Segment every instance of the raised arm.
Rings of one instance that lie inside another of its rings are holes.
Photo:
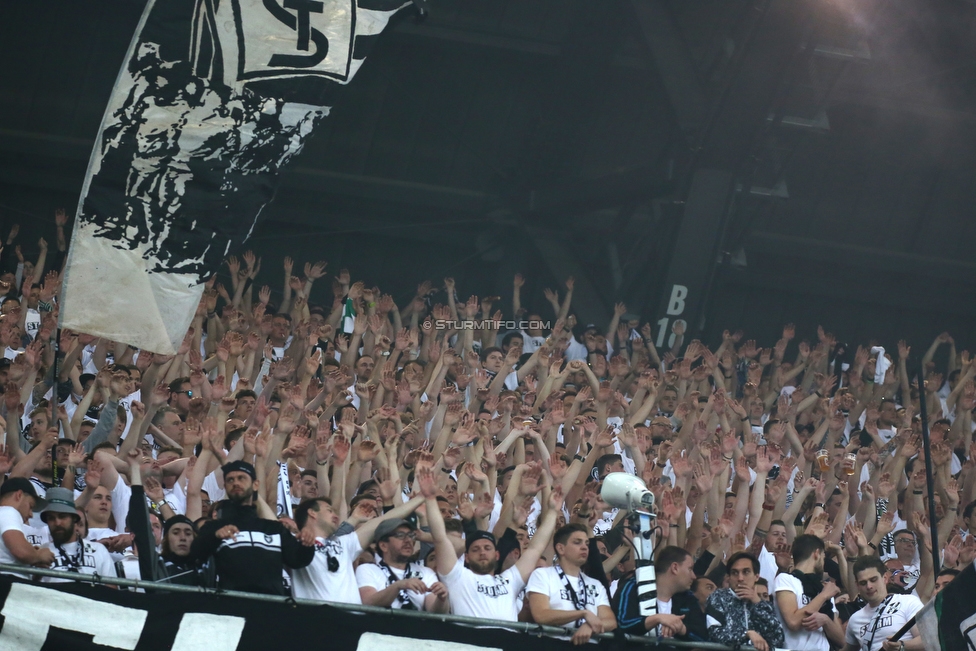
[[[543,552],[547,547],[554,532],[557,514],[562,509],[563,501],[563,494],[562,487],[557,485],[551,490],[546,511],[528,547],[516,564],[523,581],[528,581],[529,576],[536,567]]]
[[[513,307],[512,318],[517,320],[519,317],[522,310],[520,293],[521,288],[524,284],[524,277],[519,273],[514,275],[513,286]]]
[[[383,522],[387,520],[403,518],[412,513],[420,506],[424,503],[425,498],[422,496],[418,496],[386,512],[380,517],[372,518],[357,529],[357,534],[361,544],[364,548],[371,542],[378,526]]]
[[[439,576],[446,576],[453,570],[458,561],[458,555],[447,534],[443,518],[439,510],[436,498],[438,491],[433,471],[430,467],[423,465],[417,467],[415,473],[417,483],[425,501],[425,513],[435,545],[436,559],[436,571]]]

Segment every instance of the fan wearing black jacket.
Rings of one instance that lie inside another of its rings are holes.
[[[228,502],[221,507],[219,519],[203,525],[191,548],[191,557],[200,563],[212,556],[215,560],[218,586],[222,589],[280,595],[287,595],[282,579],[283,567],[295,569],[306,567],[313,561],[315,551],[311,537],[299,541],[279,521],[259,518],[255,506],[258,483],[253,465],[242,461],[234,461],[223,466],[224,483]]]
[[[163,522],[163,538],[161,552],[159,559],[163,581],[174,584],[214,587],[213,567],[209,564],[199,565],[191,555],[192,543],[198,533],[196,527],[190,519],[183,515],[177,515]]]
[[[618,622],[619,630],[631,635],[643,635],[650,632],[654,635],[686,641],[707,641],[707,631],[704,614],[690,588],[696,577],[694,570],[694,558],[684,548],[669,546],[660,550],[655,561],[655,568],[657,584],[657,613],[646,617],[641,615],[636,579],[632,576],[622,583],[615,594],[613,606]]]

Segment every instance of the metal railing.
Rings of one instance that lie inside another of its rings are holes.
[[[564,628],[524,622],[514,622],[445,614],[386,608],[364,605],[313,600],[289,597],[165,583],[53,570],[0,563],[0,573],[55,578],[84,584],[113,586],[142,589],[148,591],[202,594],[292,605],[320,606],[324,605],[354,614],[380,614],[457,624],[463,626],[485,628],[498,628],[529,635],[566,638],[569,632]],[[619,635],[613,633],[593,634],[593,639],[618,640],[622,638],[628,642],[653,648],[662,646],[710,651],[732,651],[739,648],[711,642],[690,642],[645,636]]]

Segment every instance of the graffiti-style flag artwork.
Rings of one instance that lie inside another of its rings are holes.
[[[60,316],[62,326],[164,354],[174,354],[191,322],[205,282],[231,248],[247,240],[263,207],[271,200],[279,171],[302,149],[303,144],[359,69],[379,34],[408,0],[149,0],[113,90],[97,137],[77,212],[65,277]]]

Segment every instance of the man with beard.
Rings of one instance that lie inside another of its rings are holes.
[[[426,567],[421,562],[412,562],[416,539],[415,527],[408,520],[397,519],[383,521],[376,530],[375,543],[381,557],[377,563],[363,563],[355,571],[363,604],[394,609],[417,610],[447,614],[450,605],[446,586],[438,580],[433,570]]]
[[[573,631],[572,640],[574,646],[588,643],[593,633],[601,633],[613,630],[617,627],[617,622],[609,603],[606,589],[599,581],[584,574],[582,569],[589,556],[589,537],[586,525],[576,523],[563,526],[554,535],[553,540],[557,561],[555,566],[536,569],[530,576],[526,589],[533,620],[540,625],[561,626]]]
[[[518,615],[517,602],[529,576],[535,568],[555,528],[556,517],[562,506],[563,496],[559,485],[551,491],[548,507],[530,544],[514,567],[496,575],[499,557],[494,536],[486,531],[478,531],[466,536],[466,566],[460,560],[448,534],[437,501],[438,489],[431,469],[425,466],[416,468],[416,477],[426,502],[426,512],[436,551],[436,571],[450,592],[453,613],[458,615],[516,622]]]
[[[222,505],[219,519],[205,524],[191,547],[191,559],[201,564],[213,555],[219,588],[224,589],[280,595],[287,595],[282,579],[283,567],[295,569],[307,567],[312,561],[315,554],[311,537],[303,535],[301,543],[278,521],[259,518],[256,509],[258,482],[253,465],[243,461],[234,461],[224,465],[222,469],[227,502]]]
[[[46,498],[47,504],[39,515],[50,531],[50,541],[43,546],[54,554],[54,559],[51,569],[59,571],[111,577],[116,576],[115,567],[107,549],[98,542],[82,540],[77,529],[77,525],[81,518],[75,506],[72,491],[64,488],[52,488],[47,491]],[[49,577],[42,577],[42,582],[67,582],[71,579],[60,579]]]
[[[814,535],[804,534],[795,539],[792,548],[794,571],[777,575],[773,588],[780,618],[783,625],[786,647],[799,651],[829,651],[832,645],[843,646],[844,631],[834,610],[832,598],[841,592],[834,582],[826,583],[822,580],[826,555],[824,541]]]

